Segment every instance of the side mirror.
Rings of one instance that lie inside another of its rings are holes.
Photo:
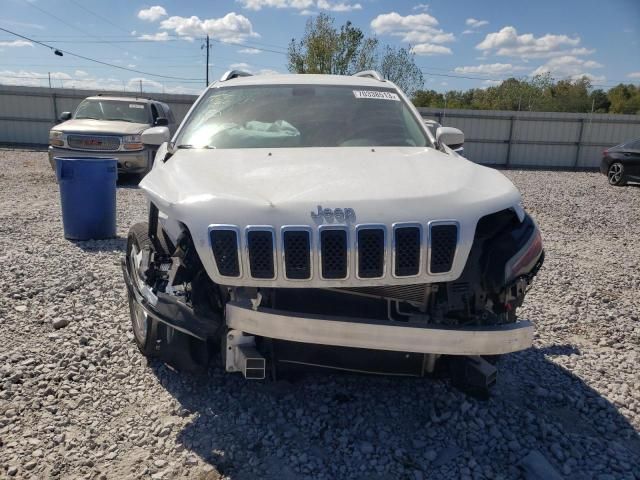
[[[72,117],[72,113],[70,112],[62,112],[59,117],[59,120],[62,121],[66,121],[71,119]]]
[[[156,126],[148,129],[142,132],[141,137],[142,143],[145,145],[158,146],[166,142],[170,141],[170,134],[169,129],[165,126]]]
[[[169,124],[168,119],[164,117],[159,117],[155,120],[154,125],[157,126],[168,126]]]
[[[439,127],[436,131],[436,139],[439,144],[445,144],[450,148],[454,150],[461,148],[464,143],[464,133],[460,130],[456,128],[450,127]]]

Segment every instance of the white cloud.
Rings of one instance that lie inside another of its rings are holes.
[[[152,6],[151,8],[145,9],[140,10],[137,15],[139,19],[147,21],[155,22],[161,18],[167,16],[166,10],[161,6]]]
[[[581,59],[574,56],[567,55],[567,56],[554,57],[531,72],[531,75],[535,75],[549,73],[553,76],[559,78],[563,78],[578,79],[585,76],[594,82],[604,82],[605,76],[595,76],[587,70],[601,68],[604,66],[596,61]]]
[[[160,41],[166,41],[170,38],[168,33],[166,32],[158,32],[154,34],[145,34],[138,37],[138,38],[143,40]]]
[[[438,22],[436,18],[426,13],[412,15],[402,16],[396,12],[392,12],[379,15],[371,21],[371,27],[375,33],[381,34],[411,31],[420,31],[437,26]]]
[[[463,36],[464,35],[480,33],[480,32],[474,30],[468,29],[467,29],[462,32]]]
[[[413,44],[412,51],[418,55],[452,54],[451,48],[442,46],[441,44],[451,42],[455,40],[455,35],[438,28],[438,20],[434,17],[426,13],[403,16],[395,12],[379,15],[371,21],[371,27],[375,34],[387,34],[393,36],[401,37],[401,41]]]
[[[509,63],[494,63],[492,64],[484,64],[472,66],[465,66],[457,67],[453,70],[457,73],[466,74],[500,75],[508,74],[516,71],[525,69],[525,67],[515,66]]]
[[[261,53],[261,51],[257,49],[253,48],[246,48],[238,50],[238,53],[255,55]]]
[[[489,22],[485,20],[480,20],[473,18],[467,18],[465,22],[466,25],[472,28],[479,28],[488,24],[489,24]]]
[[[413,7],[412,6],[412,10],[417,11],[422,11],[426,12],[429,8],[429,6],[430,5],[421,3],[419,4],[418,4]]]
[[[181,85],[170,82],[164,85],[160,82],[142,77],[135,77],[127,79],[122,79],[110,77],[96,77],[81,71],[76,71],[73,77],[64,72],[50,72],[53,86],[58,87],[94,90],[101,90],[139,92],[141,81],[144,92],[151,92],[182,93],[195,94],[201,91],[199,87]],[[36,86],[48,86],[48,72],[40,72],[21,70],[17,71],[3,70],[0,74],[0,83],[11,85]]]
[[[361,10],[362,8],[361,3],[356,3],[352,4],[343,2],[331,3],[326,0],[317,0],[317,8],[323,10],[333,11],[338,12],[347,12],[355,10]]]
[[[232,42],[242,41],[250,37],[260,37],[257,33],[253,31],[252,25],[247,17],[232,12],[220,18],[204,19],[202,20],[196,16],[187,17],[173,16],[162,21],[160,25],[161,29],[166,30],[171,30],[180,36],[186,39],[199,36],[209,35],[221,41]]]
[[[337,1],[321,0],[235,0],[239,3],[246,9],[251,10],[258,11],[264,8],[276,8],[281,9],[288,8],[300,10],[302,15],[308,15],[314,13],[313,9],[340,12],[345,12],[362,9],[361,3],[354,3]]]
[[[246,70],[250,69],[250,65],[246,63],[242,62],[240,63],[234,63],[229,65],[229,69],[234,70]]]
[[[412,47],[411,51],[417,55],[429,56],[438,55],[451,54],[453,53],[451,49],[447,47],[441,45],[425,44],[419,44]]]
[[[546,34],[540,37],[536,37],[530,33],[519,35],[515,27],[511,26],[505,26],[500,31],[487,34],[484,40],[476,45],[476,49],[481,50],[486,54],[492,52],[501,56],[515,56],[525,58],[542,58],[563,55],[586,55],[594,52],[585,48],[571,48],[578,46],[581,41],[579,37],[571,37],[564,35]]]
[[[628,74],[627,75],[628,78],[635,79],[640,79],[640,71],[636,72],[632,72]]]
[[[27,47],[33,47],[33,44],[31,42],[24,40],[15,40],[11,41],[0,41],[0,47],[8,47],[12,48]]]

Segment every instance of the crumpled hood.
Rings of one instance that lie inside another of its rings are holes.
[[[213,225],[235,226],[242,233],[248,226],[271,226],[278,246],[282,244],[282,226],[307,226],[312,228],[312,245],[318,245],[319,226],[337,221],[335,217],[312,216],[319,209],[353,209],[356,215],[340,221],[349,228],[352,248],[355,225],[370,224],[384,225],[389,233],[397,222],[417,222],[425,229],[430,221],[456,221],[459,225],[459,240],[451,272],[435,276],[424,273],[418,277],[395,277],[389,271],[380,279],[359,279],[352,276],[344,280],[327,280],[315,276],[304,284],[310,288],[387,285],[454,280],[460,276],[472,245],[477,222],[482,216],[519,204],[520,195],[511,182],[498,171],[477,165],[459,156],[445,154],[430,148],[400,147],[369,148],[346,147],[338,148],[180,150],[164,163],[158,161],[139,185],[160,210],[165,226],[174,232],[180,221],[187,226],[205,268],[214,281],[226,285],[299,287],[295,280],[288,280],[280,276],[273,280],[257,280],[246,276],[235,278],[218,276],[209,240],[209,228]]]
[[[92,134],[92,133],[101,134],[130,135],[139,134],[146,129],[150,128],[150,124],[145,124],[122,121],[113,121],[86,119],[72,119],[55,126],[53,130],[69,133]]]
[[[310,215],[320,204],[324,208],[354,208],[357,222],[413,221],[440,218],[455,218],[456,214],[472,211],[493,211],[519,203],[520,195],[511,182],[498,171],[480,166],[458,156],[448,155],[429,148],[403,147],[364,148],[362,147],[305,149],[180,150],[160,168],[151,170],[140,185],[162,209],[174,209],[188,218],[196,208],[209,211],[212,223],[280,224],[280,219],[287,223],[313,224]]]

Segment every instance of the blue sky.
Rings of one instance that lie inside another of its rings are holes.
[[[121,70],[65,54],[62,58],[44,47],[0,31],[0,83],[46,86],[50,72],[54,86],[136,90],[142,81],[144,91],[196,93],[204,87],[205,60],[202,39],[208,32],[212,39],[210,71],[214,79],[230,68],[243,68],[257,73],[286,72],[286,50],[291,38],[300,38],[308,18],[321,10],[335,16],[337,26],[349,20],[368,34],[377,36],[381,44],[412,47],[425,77],[425,87],[440,91],[488,86],[510,76],[523,77],[548,71],[557,79],[587,74],[596,86],[607,87],[622,82],[640,84],[640,0],[539,0],[535,2],[517,2],[513,0],[439,0],[401,1],[379,0],[196,0],[139,2],[134,0],[2,0],[1,27],[64,50],[143,73]]]

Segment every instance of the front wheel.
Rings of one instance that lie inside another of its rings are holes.
[[[144,355],[149,357],[154,355],[157,345],[157,326],[155,321],[149,317],[143,308],[138,302],[134,295],[128,293],[128,300],[134,338],[138,348]],[[128,236],[127,245],[127,269],[135,288],[142,290],[145,284],[145,282],[140,271],[140,267],[145,250],[153,250],[153,245],[148,235],[148,227],[147,223],[138,223],[131,228]]]
[[[607,175],[608,179],[610,185],[617,186],[623,186],[626,184],[626,180],[624,166],[621,162],[615,162],[610,165],[608,169]]]

